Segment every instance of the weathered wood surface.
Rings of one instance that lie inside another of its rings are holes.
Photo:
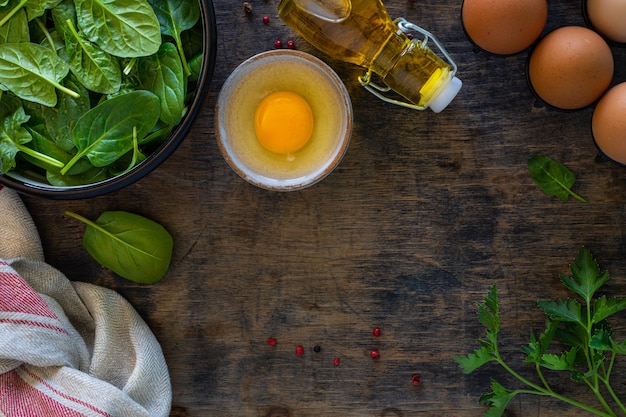
[[[495,282],[499,288],[503,319],[503,352],[526,373],[518,348],[528,341],[529,331],[543,326],[544,316],[535,306],[538,298],[566,295],[558,281],[582,245],[587,245],[613,277],[607,289],[612,295],[626,294],[626,250],[623,227],[626,196],[626,170],[597,160],[590,134],[591,109],[573,113],[557,113],[535,105],[524,76],[527,53],[505,58],[476,53],[464,36],[460,21],[461,0],[386,1],[391,17],[403,16],[433,32],[458,63],[464,90],[443,113],[417,112],[383,103],[356,85],[361,69],[329,58],[311,48],[280,21],[276,13],[277,0],[252,0],[253,14],[245,17],[240,1],[216,0],[218,43],[216,74],[205,104],[189,136],[169,160],[142,181],[116,193],[87,201],[56,202],[24,197],[41,232],[48,260],[74,280],[83,280],[116,289],[134,305],[160,339],[170,368],[173,387],[173,416],[412,416],[479,417],[485,409],[476,402],[493,376],[505,383],[512,381],[494,366],[464,377],[450,356],[472,351],[483,332],[477,321],[475,305]],[[229,168],[219,152],[214,134],[213,111],[219,89],[231,71],[244,59],[273,47],[274,39],[295,39],[297,47],[327,61],[345,81],[354,105],[354,135],[345,159],[332,175],[312,188],[293,193],[272,193],[248,185]],[[172,268],[164,280],[150,287],[129,283],[98,267],[81,246],[82,225],[63,214],[69,209],[95,219],[104,210],[124,210],[142,214],[164,224],[176,239]],[[532,153],[544,153],[565,164],[578,175],[575,190],[590,202],[563,202],[545,195],[533,185],[525,164]],[[507,416],[580,416],[580,412],[545,398],[520,397],[511,404]],[[578,0],[551,0],[547,30],[567,24],[584,24]],[[614,48],[616,67],[615,82],[626,80],[626,50]],[[624,364],[616,372],[617,391],[626,397]],[[422,386],[411,385],[413,373],[421,374]],[[297,344],[307,348],[302,358],[293,354]],[[380,360],[371,360],[369,350],[380,349]],[[371,329],[382,327],[382,337],[372,338]],[[277,338],[276,347],[266,345],[269,336]],[[616,332],[624,337],[625,325],[616,325]],[[339,368],[332,364],[334,356],[342,358]],[[271,17],[269,26],[262,23],[263,14]],[[563,379],[563,388],[571,391],[571,383]]]

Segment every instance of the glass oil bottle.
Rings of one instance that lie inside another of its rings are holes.
[[[391,20],[381,0],[281,0],[278,7],[279,16],[288,25],[318,49],[335,58],[367,68],[366,74],[359,78],[359,82],[369,91],[385,101],[420,110],[428,108],[437,113],[446,108],[460,90],[462,83],[456,76],[457,66],[445,50],[430,33],[403,19]],[[408,101],[391,99],[386,93],[392,90]],[[373,73],[382,78],[383,86],[374,83],[372,77]],[[423,39],[412,39],[408,36],[412,31],[422,35]],[[441,57],[428,46],[429,41],[434,44]]]

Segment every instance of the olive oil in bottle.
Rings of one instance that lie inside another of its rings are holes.
[[[283,21],[321,51],[335,58],[361,66],[368,69],[366,75],[360,78],[361,83],[372,92],[387,101],[397,101],[386,99],[378,91],[392,89],[411,103],[407,106],[422,109],[429,107],[436,112],[443,110],[457,94],[461,86],[460,80],[455,77],[456,67],[453,62],[447,63],[427,46],[428,37],[436,42],[428,32],[423,31],[427,36],[425,41],[411,40],[389,16],[381,0],[281,0],[278,7],[279,15]],[[372,73],[377,74],[387,86],[382,88],[370,83]],[[422,30],[417,26],[409,24],[409,28]]]

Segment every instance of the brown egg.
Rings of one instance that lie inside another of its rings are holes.
[[[539,97],[550,106],[565,110],[571,110],[580,109],[594,103],[608,88],[612,79],[614,70],[614,62],[612,53],[608,45],[600,35],[587,28],[576,26],[566,26],[553,31],[540,40],[530,55],[528,66],[528,78],[531,86]]]
[[[595,142],[598,147],[605,155],[613,160],[626,165],[626,81],[611,88],[598,102],[594,110],[592,121],[592,130]]]
[[[586,7],[586,11],[589,21],[595,29],[608,39],[615,42],[622,43],[626,43],[626,0],[587,0]]]
[[[518,53],[530,47],[539,37],[546,23],[548,14],[547,0],[464,0],[462,8],[462,21],[466,34],[477,46],[486,51],[494,54],[507,55]]]

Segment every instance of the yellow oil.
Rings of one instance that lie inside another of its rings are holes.
[[[321,51],[335,58],[367,68],[380,76],[389,87],[415,104],[423,105],[432,95],[432,87],[437,87],[449,74],[449,65],[438,57],[430,48],[424,47],[418,42],[413,42],[393,24],[381,0],[281,0],[278,7],[279,15],[283,21]],[[344,16],[337,12],[337,19],[330,19],[326,16],[320,17],[311,6],[318,3],[334,3],[350,5]],[[425,84],[429,91],[421,91]],[[439,79],[432,80],[433,75]]]

